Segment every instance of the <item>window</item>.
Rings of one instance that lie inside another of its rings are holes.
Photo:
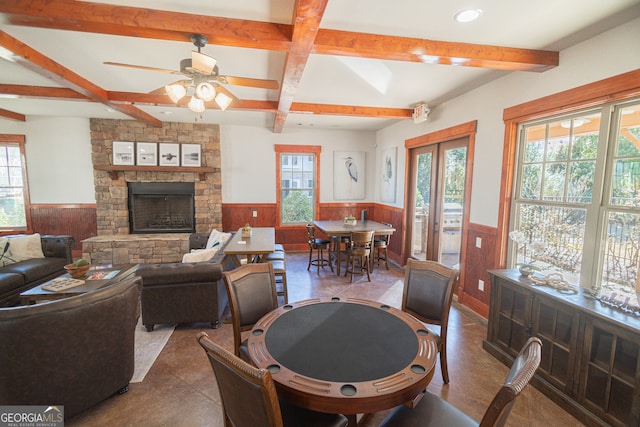
[[[569,282],[606,295],[613,292],[636,301],[640,250],[640,100],[630,102],[607,104],[598,109],[584,110],[570,115],[523,124],[520,129],[515,183],[511,217],[511,230],[520,230],[524,236],[520,244],[511,243],[511,264],[532,263],[544,274],[559,272]]]
[[[20,135],[0,135],[0,229],[9,230],[23,230],[27,228],[27,214],[28,198],[25,190],[26,186],[26,168],[23,162],[24,156],[24,137]]]
[[[294,225],[305,224],[311,221],[316,217],[318,209],[318,178],[320,146],[298,146],[276,145],[277,163],[277,183],[278,189],[277,203],[279,214],[279,225]]]

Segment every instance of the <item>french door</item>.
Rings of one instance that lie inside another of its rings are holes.
[[[409,205],[407,222],[409,235],[407,241],[409,246],[406,252],[409,256],[417,259],[437,261],[449,267],[455,267],[459,269],[463,228],[463,216],[465,207],[465,196],[467,176],[467,164],[469,137],[412,148],[409,151]]]

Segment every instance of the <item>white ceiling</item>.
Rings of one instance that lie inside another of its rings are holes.
[[[328,29],[445,41],[558,51],[620,24],[640,16],[640,0],[540,0],[533,2],[497,0],[408,0],[391,2],[387,0],[329,0],[320,27]],[[411,108],[425,100],[432,108],[464,92],[503,75],[508,72],[470,67],[311,54],[295,92],[294,102],[387,108]],[[105,90],[145,93],[176,80],[176,75],[104,65],[104,60],[178,70],[180,60],[189,57],[193,46],[189,41],[181,42],[9,25],[2,23],[0,29]],[[291,25],[294,0],[245,0],[223,1],[179,0],[131,1],[109,0],[101,3],[159,9],[185,13],[279,23]],[[209,44],[202,51],[217,59],[221,74],[282,81],[286,52],[232,47]],[[0,97],[0,108],[25,115],[42,115],[130,119],[122,113],[108,111],[106,106],[96,102],[24,98],[16,99]],[[376,130],[393,123],[393,119],[289,113],[283,128],[304,127]],[[199,122],[273,127],[275,113],[230,109],[225,111],[206,110]],[[18,65],[0,58],[0,83],[41,86],[61,86],[55,82]],[[186,108],[138,105],[140,109],[163,121],[194,121],[197,116]],[[234,86],[226,86],[240,99],[277,101],[280,91]],[[452,20],[455,13],[468,7],[480,8],[484,11],[479,20],[465,25]]]

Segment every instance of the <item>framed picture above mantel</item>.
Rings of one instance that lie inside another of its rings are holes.
[[[201,144],[181,144],[181,166],[186,167],[201,167]]]
[[[159,150],[160,152],[159,157],[159,166],[179,166],[180,154],[180,144],[174,143],[159,143]]]
[[[113,165],[134,165],[135,161],[134,152],[135,142],[115,141],[113,143],[113,159],[112,161]]]

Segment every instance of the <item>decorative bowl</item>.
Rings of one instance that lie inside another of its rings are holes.
[[[73,278],[78,279],[82,279],[85,277],[88,270],[91,266],[90,264],[85,265],[83,266],[77,267],[72,263],[73,264],[68,264],[64,266],[65,269]]]

